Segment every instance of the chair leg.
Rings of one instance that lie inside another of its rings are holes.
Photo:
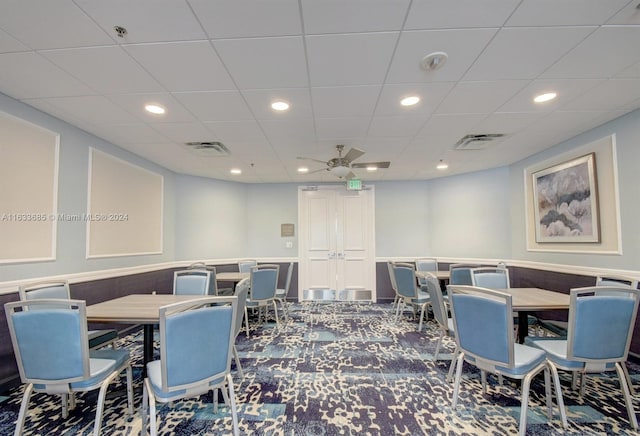
[[[426,304],[421,306],[420,318],[418,328],[419,333],[422,329],[422,325],[425,311]]]
[[[438,329],[440,330],[440,334],[438,338],[435,352],[433,360],[436,361],[438,360],[439,351],[441,346],[442,340],[445,334],[445,333],[442,329]]]
[[[560,413],[561,421],[564,429],[568,428],[568,426],[564,404],[558,372],[555,366],[550,362],[549,365],[552,374],[555,387],[557,401]]]
[[[632,380],[629,374],[626,362],[622,362],[621,365],[622,369],[624,372],[628,387],[632,396],[635,396],[636,394],[635,390],[633,386]]]
[[[25,386],[23,396],[17,421],[14,435],[17,436],[21,436],[23,432],[26,415],[28,410],[28,406],[33,390],[33,385],[34,384],[30,383]]]
[[[458,353],[458,349],[457,344],[456,346],[453,353],[450,366],[446,380],[447,382],[451,383],[453,380],[453,373],[456,366],[456,361]]]
[[[102,382],[100,389],[98,398],[97,402],[95,419],[94,428],[94,436],[99,436],[101,428],[104,406],[106,396],[106,392],[108,387],[119,374],[118,372],[114,372]]]
[[[548,420],[552,420],[553,415],[552,408],[552,397],[551,390],[550,371],[547,363],[547,367],[544,370],[545,389],[545,393],[547,406],[547,410]]]
[[[237,371],[240,377],[241,382],[244,378],[243,370],[240,361],[237,350],[235,344],[234,344],[232,349],[236,366]]]
[[[147,424],[148,407],[149,403],[149,398],[148,400],[149,394],[147,389],[146,378],[143,382],[143,395],[141,407],[141,420],[142,418],[141,427],[141,436],[146,436],[147,432],[146,428]]]
[[[127,389],[128,411],[130,416],[133,416],[134,412],[133,407],[133,386],[132,369],[131,365],[126,366]]]
[[[277,305],[275,299],[271,302],[273,303],[275,317],[276,323],[277,328],[279,329],[280,325],[278,315]],[[265,305],[265,323],[266,321],[267,305],[266,307]]]
[[[234,436],[239,436],[239,427],[238,422],[237,409],[235,401],[235,397],[233,383],[231,375],[227,373],[227,383],[229,398],[229,403],[231,407],[232,419],[233,422]]]
[[[481,379],[482,391],[485,396],[487,393],[487,379],[486,372],[485,370],[481,370]]]
[[[616,368],[625,400],[626,405],[629,419],[629,421],[634,430],[638,431],[638,425],[637,420],[633,406],[633,403],[623,368],[619,362],[615,363]]]
[[[65,393],[60,395],[61,399],[61,403],[62,409],[61,414],[63,419],[67,419],[68,416],[69,406],[68,394]]]
[[[456,360],[456,374],[455,378],[454,391],[452,401],[452,406],[455,414],[455,409],[457,405],[458,396],[462,370],[463,364],[464,353],[460,352]]]
[[[532,378],[535,373],[531,372],[526,375],[522,381],[521,406],[520,420],[519,427],[519,433],[521,436],[525,436],[526,432],[527,412],[529,396],[530,384]]]
[[[249,326],[248,311],[246,307],[245,306],[245,311],[244,309],[245,315],[244,313],[245,318],[246,332],[246,336],[249,337]]]

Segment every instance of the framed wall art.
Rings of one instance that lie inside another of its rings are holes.
[[[590,153],[532,173],[533,202],[535,237],[536,243],[595,243],[600,242],[600,231],[595,153]]]

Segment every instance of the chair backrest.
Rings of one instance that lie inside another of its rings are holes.
[[[186,270],[175,271],[174,275],[173,294],[176,295],[215,295],[215,277],[213,277],[214,285],[211,284],[212,278],[212,271],[197,269],[188,269]]]
[[[601,287],[607,286],[606,287],[614,286],[612,287],[626,287],[634,289],[638,289],[638,280],[629,277],[617,276],[598,276],[596,279],[596,286]]]
[[[250,272],[251,288],[251,300],[254,301],[274,299],[276,293],[279,271],[279,265],[273,264],[262,264],[251,268]]]
[[[68,281],[64,280],[59,280],[57,281],[51,281],[39,282],[22,285],[19,288],[20,300],[51,299],[62,299],[67,300],[71,299]],[[49,306],[37,305],[30,307],[31,309],[35,310],[53,308],[68,308],[68,305],[54,304]],[[25,306],[25,311],[30,308]]]
[[[251,268],[255,266],[257,266],[257,261],[248,259],[246,260],[242,260],[238,261],[238,268],[239,272],[243,273],[247,273],[251,272]]]
[[[450,272],[449,285],[464,285],[473,286],[473,280],[471,276],[471,269],[478,267],[477,265],[471,265],[453,264],[449,267]]]
[[[5,304],[5,310],[12,343],[22,382],[29,383],[43,384],[49,393],[63,393],[69,391],[69,383],[80,381],[90,378],[89,354],[85,302],[81,300],[66,300],[67,308],[56,307],[56,299],[36,299],[27,301],[24,300]]]
[[[237,308],[237,296],[223,297],[207,296],[202,298],[164,306],[159,310],[161,371],[162,391],[166,393],[181,390],[211,382],[229,373],[232,348],[235,338],[235,319]]]
[[[416,271],[427,272],[435,272],[438,270],[438,266],[437,259],[433,258],[420,258],[415,260]],[[426,279],[420,278],[419,277],[418,281],[421,286],[426,285]]]
[[[570,293],[570,305],[567,335],[567,358],[586,362],[588,371],[603,369],[603,365],[607,362],[621,362],[626,361],[635,323],[640,295],[639,290],[617,286],[619,287],[592,287],[572,289]]]
[[[505,289],[510,287],[509,273],[507,268],[489,267],[479,267],[471,270],[472,284],[474,286],[493,289]]]
[[[404,297],[416,298],[418,289],[414,266],[413,264],[403,263],[394,263],[393,268],[398,294]]]
[[[448,315],[439,281],[435,275],[429,273],[425,278],[425,285],[429,294],[434,317],[439,325],[441,329],[448,331]]]
[[[514,368],[514,339],[513,330],[512,299],[510,295],[503,292],[478,287],[458,285],[449,286],[451,308],[457,345],[462,352],[476,359],[476,366],[487,369],[497,366]]]
[[[394,263],[388,260],[387,264],[389,275],[391,285],[393,290],[397,293],[397,286],[395,278],[395,274],[393,270]]]
[[[244,313],[247,299],[250,288],[250,282],[249,278],[245,278],[238,282],[236,286],[234,295],[236,296],[238,301],[237,306],[234,330],[236,337],[242,328],[242,324],[244,317]]]

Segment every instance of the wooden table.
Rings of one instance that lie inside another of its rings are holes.
[[[416,271],[415,273],[416,277],[421,278],[425,278],[430,272],[430,274],[434,274],[440,281],[447,280],[450,278],[450,271],[448,270],[440,270],[436,271]]]
[[[250,277],[250,273],[240,272],[217,272],[216,275],[216,281],[224,282],[224,281],[237,283],[244,279]]]
[[[159,323],[159,311],[160,307],[170,304],[199,298],[199,296],[189,295],[157,294],[133,294],[91,305],[86,307],[87,321],[101,323],[143,324],[144,328],[143,349],[143,377],[146,377],[146,364],[153,360],[153,326]]]
[[[570,295],[538,288],[509,288],[507,289],[499,289],[497,290],[512,295],[512,310],[518,312],[518,340],[522,344],[528,333],[528,315],[534,311],[559,310],[568,310],[570,305]]]

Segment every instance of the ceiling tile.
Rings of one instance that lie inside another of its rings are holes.
[[[221,141],[237,140],[246,141],[253,140],[267,143],[265,136],[259,124],[253,120],[246,120],[242,121],[232,121],[206,122],[205,125],[208,129],[214,132]]]
[[[304,31],[307,35],[325,33],[344,33],[401,30],[408,8],[409,0],[397,0],[393,1],[383,0],[351,0],[346,2],[342,0],[301,0]]]
[[[418,132],[417,137],[422,138],[444,138],[444,141],[448,142],[452,145],[460,138],[465,135],[472,132],[473,127],[486,117],[482,114],[458,114],[444,115],[434,114],[427,122],[422,129]]]
[[[449,94],[440,105],[436,112],[442,114],[451,113],[483,113],[487,114],[494,111],[501,106],[521,89],[528,84],[528,81],[520,80],[501,80],[503,81],[480,82],[460,82]]]
[[[382,84],[398,37],[398,33],[392,32],[362,34],[307,36],[306,41],[311,86],[325,86]]]
[[[375,116],[394,116],[423,117],[423,121],[430,115],[452,89],[455,84],[452,82],[434,82],[436,83],[418,84],[388,84],[384,86],[375,111]],[[417,96],[421,99],[416,105],[410,106],[402,106],[400,103],[401,99],[409,96]]]
[[[91,89],[38,54],[33,52],[11,53],[0,54],[0,91],[17,99],[55,97],[81,95],[96,94]]]
[[[175,142],[180,143],[200,141],[209,141],[218,140],[217,136],[204,125],[198,122],[194,122],[190,123],[158,123],[153,125],[153,129],[159,132],[166,137]]]
[[[370,119],[368,118],[344,118],[322,118],[316,119],[316,129],[318,138],[355,138],[365,136],[369,125]]]
[[[462,77],[499,29],[487,29],[432,30],[403,32],[398,43],[389,71],[386,83],[414,83],[438,81],[457,81]],[[428,72],[423,70],[420,66],[422,59],[433,52],[445,52],[449,57],[441,69]]]
[[[311,88],[314,115],[319,118],[340,117],[364,117],[372,115],[381,90],[381,86],[346,86],[342,87],[319,87]]]
[[[122,47],[139,63],[168,91],[198,91],[231,90],[237,89],[209,41],[195,41],[191,42],[165,43],[126,45]]]
[[[59,108],[73,116],[90,123],[97,124],[124,124],[139,120],[135,119],[132,115],[103,96],[80,96],[78,97],[65,97],[44,99],[49,103]],[[91,110],[86,110],[89,106]]]
[[[134,1],[126,0],[111,0],[107,1],[85,0],[74,0],[78,5],[110,35],[119,43],[131,43],[192,40],[206,38],[206,35],[188,6],[183,0],[138,0]],[[128,29],[125,38],[119,38],[114,31],[113,26],[120,26]]]
[[[136,143],[140,144],[147,143],[147,144],[164,142],[168,139],[149,126],[143,123],[137,123],[135,124],[108,124],[96,125],[92,132],[98,136],[113,143],[131,144]]]
[[[614,16],[606,24],[640,24],[640,14],[637,1],[628,1],[628,5],[623,8]]]
[[[312,114],[311,102],[308,88],[288,88],[284,89],[246,90],[241,91],[256,119],[279,119],[302,118],[311,118]],[[276,111],[271,108],[271,104],[276,101],[285,101],[290,105],[289,109],[285,111]]]
[[[502,26],[521,0],[413,0],[405,25],[405,29],[442,28],[463,28],[486,27],[497,27]]]
[[[267,36],[298,35],[302,33],[300,18],[300,13],[297,0],[258,1],[252,0],[188,0],[210,38],[260,37]]]
[[[397,137],[401,136],[414,137],[424,124],[427,118],[425,117],[415,118],[404,116],[397,116],[395,117],[374,117],[372,120],[368,131],[368,135],[374,137]]]
[[[477,59],[465,75],[463,80],[528,79],[532,79],[538,76],[552,65],[562,56],[574,47],[596,28],[583,26],[581,27],[526,28],[510,28],[500,30],[484,51],[481,58]]]
[[[619,78],[636,78],[640,77],[640,62],[636,63],[636,64],[629,67],[618,73],[616,77]]]
[[[307,71],[305,61],[303,41],[301,37],[275,37],[269,38],[231,39],[214,41],[214,45],[223,62],[234,78],[236,84],[240,89],[263,88],[283,88],[308,86]]]
[[[599,85],[586,92],[563,107],[563,110],[586,111],[602,111],[619,110],[625,108],[631,103],[640,98],[640,78],[638,79],[611,79],[603,82]]]
[[[270,142],[274,145],[280,141],[287,141],[287,142],[299,140],[300,141],[315,141],[316,137],[315,132],[315,127],[313,119],[267,119],[258,121]]]
[[[602,79],[539,79],[533,81],[502,106],[498,110],[502,112],[551,112],[563,107],[572,100],[596,86],[604,80]],[[549,92],[557,92],[557,97],[551,101],[540,104],[534,102],[533,98],[538,95]]]
[[[128,112],[149,123],[182,122],[194,122],[195,118],[184,106],[169,93],[145,93],[143,94],[120,94],[107,96],[109,99]],[[160,115],[150,113],[144,109],[147,104],[156,104],[165,108],[166,112]]]
[[[6,53],[24,51],[29,51],[30,49],[29,47],[23,44],[13,37],[0,29],[0,53]]]
[[[162,91],[161,86],[121,48],[117,46],[98,47],[44,51],[40,53],[46,57],[61,68],[99,92],[107,94]]]
[[[474,132],[481,134],[499,133],[501,134],[510,135],[520,131],[526,128],[544,115],[544,113],[530,112],[496,112],[491,114],[473,127]]]
[[[174,93],[174,97],[184,105],[190,109],[188,110],[202,121],[228,121],[254,119],[239,91],[213,91],[211,92],[196,92]]]
[[[637,45],[629,42],[640,40],[640,26],[604,26],[597,30],[540,76],[544,78],[610,78],[619,72],[640,61],[640,51]]]
[[[506,22],[506,26],[555,26],[578,25],[590,25],[603,23],[622,8],[630,0],[565,0],[561,1],[553,0],[524,0]]]
[[[45,49],[114,44],[114,40],[97,25],[80,9],[72,2],[66,1],[60,2],[38,1],[1,1],[0,6],[0,28],[24,44],[34,49]]]

